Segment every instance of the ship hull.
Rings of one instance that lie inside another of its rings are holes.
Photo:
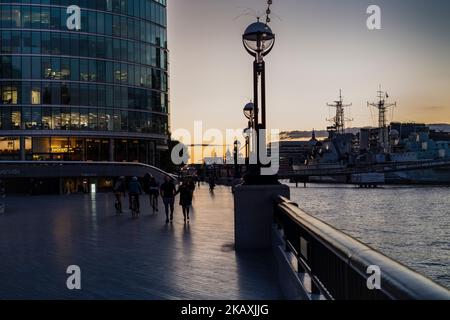
[[[391,172],[384,174],[384,184],[377,180],[376,184],[401,185],[409,184],[414,185],[450,185],[450,165],[445,167],[405,171]],[[352,178],[350,179],[346,176],[309,176],[309,182],[318,183],[353,183],[357,184],[359,183]]]
[[[434,185],[450,185],[450,166],[446,167],[430,169],[426,169],[407,171],[403,171],[397,172],[387,173],[385,177],[386,181],[386,184],[411,184]]]

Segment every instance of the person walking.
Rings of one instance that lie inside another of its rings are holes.
[[[193,190],[191,182],[187,181],[184,181],[176,193],[176,194],[180,194],[180,201],[179,203],[182,208],[185,223],[190,220],[190,207],[192,206],[193,194]]]
[[[209,182],[210,192],[213,193],[214,193],[214,190],[216,186],[215,178],[214,175],[211,174],[209,178]]]
[[[201,180],[199,175],[197,173],[195,176],[195,182],[197,185],[199,189],[201,185]]]
[[[175,185],[172,180],[168,177],[165,177],[165,182],[161,185],[160,190],[163,201],[165,207],[166,219],[166,224],[169,223],[169,216],[171,224],[173,221],[174,208],[176,189]],[[169,208],[170,210],[170,217],[169,214]]]
[[[142,183],[143,191],[147,194],[149,194],[150,186],[150,182],[152,175],[150,173],[146,173],[142,179]]]
[[[187,182],[187,183],[189,187],[192,191],[193,192],[195,191],[196,187],[196,182],[195,177],[189,177],[186,182]]]

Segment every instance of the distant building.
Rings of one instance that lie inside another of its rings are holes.
[[[280,172],[289,172],[293,170],[292,165],[304,165],[312,155],[314,148],[321,144],[321,142],[317,140],[315,134],[313,130],[312,137],[309,141],[304,141],[284,140],[279,142],[279,147],[280,161],[279,159]],[[270,150],[270,144],[269,147]]]
[[[224,159],[221,157],[205,157],[204,159],[204,163],[207,165],[224,165],[225,163]]]

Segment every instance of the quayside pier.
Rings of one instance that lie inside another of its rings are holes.
[[[177,205],[174,223],[166,225],[161,202],[158,214],[151,214],[147,197],[142,199],[142,216],[133,220],[129,214],[115,216],[113,196],[107,193],[63,196],[39,196],[35,197],[11,196],[6,199],[6,213],[0,217],[0,280],[2,284],[0,299],[191,299],[195,300],[214,299],[244,299],[257,300],[302,299],[318,300],[333,299],[450,299],[448,290],[298,209],[297,205],[282,197],[271,198],[273,216],[267,229],[272,239],[265,249],[235,250],[235,215],[231,188],[219,187],[212,194],[204,184],[195,192],[191,222],[184,225],[181,211]],[[82,291],[69,291],[66,286],[66,268],[72,264],[81,267]],[[372,265],[378,265],[382,269],[381,290],[369,290],[366,285],[368,277],[367,268]]]
[[[0,217],[0,299],[165,299],[282,299],[283,295],[278,285],[275,264],[270,252],[259,251],[236,253],[234,247],[233,196],[229,188],[218,187],[212,196],[205,184],[196,191],[190,225],[184,225],[181,210],[177,204],[174,225],[166,225],[161,201],[158,215],[152,215],[147,198],[142,198],[143,211],[140,219],[132,219],[129,213],[116,218],[112,194],[57,196],[18,197],[11,196],[6,199],[6,213]],[[69,291],[66,286],[67,275],[66,270],[69,265],[80,265],[82,277],[82,291]]]

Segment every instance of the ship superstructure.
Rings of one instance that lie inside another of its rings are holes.
[[[327,105],[332,108],[336,108],[336,114],[334,118],[327,120],[331,122],[332,122],[332,126],[328,127],[327,129],[330,134],[345,134],[346,122],[353,121],[353,119],[347,118],[346,119],[345,113],[345,109],[352,106],[352,104],[344,104],[343,98],[342,95],[342,90],[341,88],[339,96],[339,100],[337,100],[332,103],[328,103]]]
[[[387,113],[388,109],[392,108],[397,106],[397,103],[388,103],[387,100],[389,96],[387,92],[382,91],[381,86],[378,92],[379,101],[375,103],[367,103],[368,107],[375,107],[378,111],[378,120],[379,138],[379,142],[381,150],[385,153],[389,152],[389,130],[388,126]]]
[[[294,171],[309,170],[339,170],[351,168],[367,168],[383,166],[396,166],[426,163],[431,164],[450,160],[450,133],[436,132],[424,124],[404,123],[393,122],[389,124],[387,114],[390,109],[396,107],[397,103],[388,102],[389,96],[387,92],[382,91],[380,86],[378,93],[379,102],[366,104],[378,110],[378,128],[363,128],[358,134],[346,133],[346,122],[352,120],[345,117],[345,109],[352,105],[344,103],[341,90],[339,100],[327,105],[336,109],[336,117],[327,121],[332,121],[332,126],[328,127],[329,137],[316,145],[310,158],[305,165],[293,166]],[[443,166],[438,168],[434,167],[429,169],[392,171],[383,175],[382,180],[388,183],[450,183],[450,167]],[[348,182],[348,177],[343,181],[342,176],[331,179],[319,179],[323,181]],[[381,181],[380,176],[376,178]]]

